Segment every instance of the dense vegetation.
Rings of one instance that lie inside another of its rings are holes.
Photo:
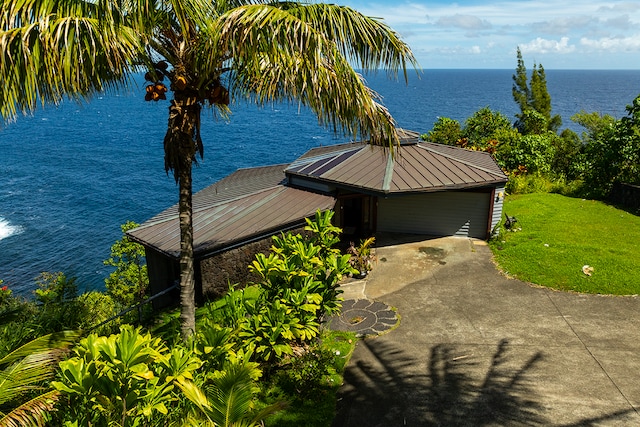
[[[0,314],[4,319],[0,335],[0,425],[32,425],[99,426],[178,425],[259,425],[263,419],[277,411],[277,425],[327,425],[333,416],[336,390],[341,382],[340,374],[354,346],[355,336],[323,329],[323,316],[340,309],[338,281],[346,274],[355,272],[350,263],[351,256],[332,247],[338,242],[340,230],[331,224],[332,212],[316,214],[315,221],[307,221],[308,237],[290,234],[274,237],[270,255],[258,254],[251,268],[262,280],[242,289],[231,288],[224,297],[199,308],[197,333],[187,343],[181,339],[178,312],[165,313],[143,329],[135,317],[102,323],[116,311],[132,301],[122,301],[123,295],[139,296],[142,288],[138,278],[145,275],[137,256],[138,246],[124,237],[112,247],[112,255],[108,261],[117,268],[107,280],[107,292],[76,295],[74,281],[61,274],[43,274],[32,301],[16,299],[6,287],[0,288]],[[82,328],[84,337],[77,342],[78,334],[63,330]]]
[[[513,96],[520,109],[514,124],[505,116],[486,107],[477,111],[462,124],[455,120],[444,117],[439,118],[430,131],[422,136],[424,140],[490,152],[510,178],[507,189],[511,193],[523,193],[546,189],[551,191],[591,198],[607,198],[615,184],[623,182],[640,185],[640,95],[627,106],[627,116],[619,119],[593,112],[581,112],[570,118],[586,129],[580,136],[568,129],[558,132],[562,122],[560,117],[551,113],[551,98],[547,90],[545,72],[542,65],[534,65],[529,81],[521,54],[518,49],[518,63],[513,80]]]

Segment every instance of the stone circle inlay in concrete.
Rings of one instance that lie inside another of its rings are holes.
[[[386,304],[376,301],[365,299],[350,299],[343,301],[341,312],[337,315],[333,316],[329,321],[329,327],[334,330],[352,331],[361,337],[374,335],[378,335],[394,327],[398,322],[397,314]]]

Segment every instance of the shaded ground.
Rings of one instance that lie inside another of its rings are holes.
[[[596,426],[640,425],[640,416],[637,411],[640,404],[640,300],[635,297],[613,297],[561,293],[504,278],[493,266],[489,249],[481,243],[459,238],[445,238],[377,248],[378,263],[366,281],[347,286],[344,298],[362,297],[380,301],[395,307],[401,320],[398,328],[380,336],[360,341],[345,372],[334,426],[501,426],[509,425]]]

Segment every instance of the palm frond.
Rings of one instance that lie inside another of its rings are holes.
[[[251,378],[252,368],[241,364],[229,364],[206,388],[206,392],[190,382],[182,382],[178,384],[187,398],[197,406],[203,416],[213,425],[222,427],[241,426],[259,426],[265,418],[282,408],[283,404],[275,404],[258,411],[253,411],[252,404],[255,390],[253,381]]]
[[[20,112],[26,113],[34,110],[38,104],[57,103],[67,97],[82,99],[105,89],[118,87],[127,83],[126,78],[131,72],[131,63],[143,50],[142,30],[124,25],[125,19],[120,10],[111,7],[116,2],[104,1],[92,2],[81,0],[23,0],[12,2],[4,1],[0,6],[0,47],[2,54],[0,65],[0,74],[3,78],[3,84],[0,88],[0,113],[4,119],[12,119]]]
[[[41,337],[34,340],[15,350],[0,360],[0,404],[6,404],[14,401],[28,391],[40,388],[42,382],[52,378],[57,364],[65,354],[65,350],[80,336],[79,332],[71,331],[65,331]]]
[[[285,100],[296,101],[313,109],[322,125],[332,128],[334,132],[350,135],[355,138],[369,139],[373,143],[392,147],[398,143],[393,119],[379,101],[379,96],[367,87],[362,77],[354,71],[348,57],[355,56],[365,68],[383,65],[392,69],[399,67],[405,68],[407,62],[416,63],[408,47],[385,26],[350,9],[328,5],[307,8],[302,6],[283,9],[271,4],[238,7],[219,18],[217,27],[212,27],[210,42],[216,44],[233,58],[232,89],[239,93],[255,94],[255,102],[262,103]],[[337,30],[341,26],[352,26],[350,30]],[[388,37],[394,42],[382,42]]]
[[[54,390],[38,396],[24,403],[11,411],[7,414],[0,418],[0,426],[7,427],[21,427],[44,426],[47,413],[53,410],[56,403],[61,395],[58,391]]]
[[[62,331],[40,337],[35,339],[16,349],[0,360],[0,368],[8,364],[12,363],[18,359],[26,357],[35,353],[38,353],[53,349],[66,348],[75,343],[81,334],[79,331]]]
[[[379,19],[365,16],[348,7],[322,3],[303,4],[286,2],[287,12],[303,21],[311,24],[317,31],[321,32],[338,46],[340,51],[349,59],[357,62],[359,68],[370,70],[381,68],[389,69],[394,75],[399,68],[404,71],[405,81],[407,77],[406,73],[407,65],[417,68],[418,64],[409,47],[404,43],[396,32]]]

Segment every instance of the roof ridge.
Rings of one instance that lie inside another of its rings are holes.
[[[387,153],[387,163],[383,180],[382,189],[385,193],[389,193],[393,177],[395,161],[393,156]]]
[[[428,146],[423,144],[424,143],[419,143],[418,146],[419,147],[426,150],[436,154],[440,155],[449,159],[478,169],[495,176],[504,177],[504,173],[500,174],[492,170],[476,164],[472,162],[461,159],[446,153],[441,152]],[[490,155],[488,152],[486,155]],[[457,148],[455,147],[449,147],[452,148]],[[480,153],[485,153],[483,152],[477,152]]]

